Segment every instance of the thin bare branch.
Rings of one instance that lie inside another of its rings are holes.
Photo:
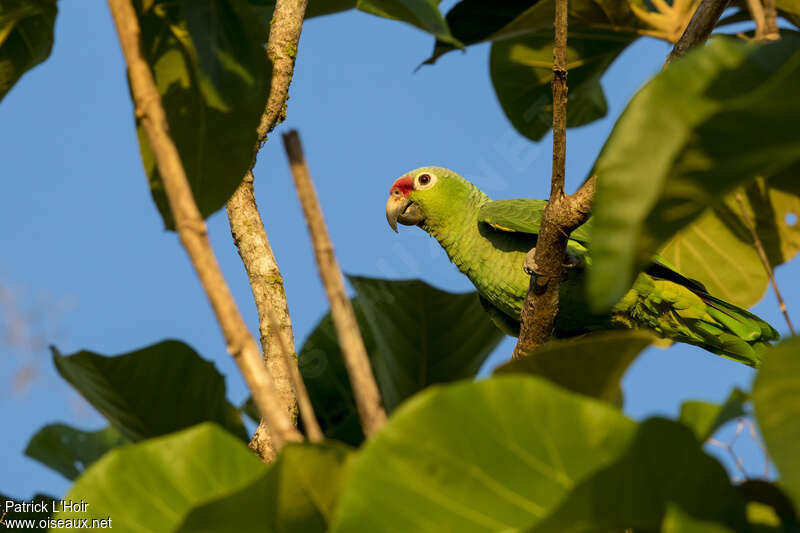
[[[246,270],[258,312],[260,337],[264,360],[274,379],[283,408],[289,413],[292,421],[296,421],[297,401],[275,338],[286,344],[290,353],[294,353],[294,342],[290,317],[282,277],[268,239],[254,196],[252,167],[246,174],[241,185],[228,202],[227,213],[234,241]],[[268,134],[285,115],[285,105],[293,73],[297,47],[302,28],[307,0],[277,0],[273,14],[267,46],[267,53],[272,65],[272,76],[268,98],[258,130],[258,142],[255,148],[256,153]],[[266,421],[262,420],[252,438],[250,446],[263,457],[270,457],[273,453]],[[278,327],[270,327],[269,311],[276,315]]]
[[[754,38],[757,40],[761,40],[765,38],[766,32],[766,22],[764,8],[760,0],[746,0],[747,7],[751,17],[756,26]]]
[[[776,0],[764,0],[765,30],[764,38],[767,40],[776,40],[780,39],[780,34],[777,22],[777,13]]]
[[[260,357],[257,343],[248,330],[237,308],[209,242],[205,223],[194,200],[178,151],[169,135],[165,112],[150,69],[141,54],[139,40],[140,30],[136,14],[130,0],[108,0],[126,62],[137,117],[147,133],[165,189],[181,243],[189,256],[208,298],[226,341],[227,347],[237,364],[263,417],[268,420],[274,445],[277,450],[287,441],[300,441],[302,437],[281,407],[274,384]]]
[[[370,436],[384,424],[386,416],[363,342],[350,301],[346,294],[343,277],[337,262],[314,187],[306,163],[298,133],[293,130],[282,136],[300,202],[303,209],[311,236],[318,269],[330,303],[331,313],[352,386],[362,426],[366,436]]]
[[[281,353],[280,359],[282,360],[286,374],[290,377],[291,384],[298,404],[303,423],[308,439],[313,442],[319,442],[324,440],[324,435],[317,421],[309,395],[299,370],[296,360],[296,355],[293,349],[289,347],[282,335],[276,335]],[[276,315],[272,308],[267,308],[267,317],[273,330],[277,331],[281,328]]]
[[[289,88],[293,74],[298,44],[308,0],[277,0],[270,28],[270,33],[267,45],[267,53],[273,67],[270,92],[265,111],[262,116],[258,131],[259,138],[261,142],[265,141],[268,133],[280,122],[284,120]]]
[[[669,54],[666,59],[666,65],[684,55],[691,49],[698,45],[705,43],[728,4],[728,0],[702,0],[682,35]]]
[[[738,202],[742,217],[750,233],[764,269],[767,274],[779,304],[780,309],[788,326],[791,335],[795,335],[795,331],[792,323],[790,319],[786,305],[775,279],[773,270],[768,258],[762,242],[759,236],[754,223],[748,213],[741,193],[737,192],[736,197]]]
[[[569,234],[588,219],[596,184],[596,176],[590,177],[574,195],[569,196],[564,194],[565,180],[567,81],[566,52],[568,0],[556,0],[553,79],[553,160],[550,199],[544,211],[533,259],[531,282],[521,312],[521,332],[513,353],[515,359],[529,356],[551,337],[559,307],[559,289],[564,267],[564,260]]]
[[[290,378],[281,357],[282,351],[276,338],[287,346],[291,354],[295,352],[291,322],[282,277],[273,253],[256,204],[253,187],[253,175],[249,171],[242,183],[227,204],[227,212],[233,239],[246,270],[258,313],[261,347],[264,360],[274,380],[282,408],[292,421],[296,420],[297,404]],[[273,455],[267,423],[262,419],[252,438],[250,445],[261,457],[269,457]],[[270,323],[269,312],[276,315],[277,326]]]

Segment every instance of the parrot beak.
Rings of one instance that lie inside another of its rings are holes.
[[[416,205],[398,190],[393,190],[386,205],[386,212],[387,222],[394,231],[397,232],[397,222],[406,225],[416,225],[424,220]]]

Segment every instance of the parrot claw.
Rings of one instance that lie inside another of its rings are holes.
[[[535,261],[535,255],[536,249],[534,246],[526,255],[523,267],[523,269],[528,276],[536,274],[538,270],[538,266]],[[565,261],[563,265],[566,268],[574,268],[581,265],[581,259],[568,249],[565,251]]]
[[[536,249],[534,246],[526,255],[525,260],[523,266],[523,271],[530,276],[535,274],[538,269],[538,267],[535,261],[535,253]]]
[[[566,262],[562,265],[566,268],[572,268],[576,267],[580,265],[580,258],[573,253],[568,248],[565,252],[565,256]]]

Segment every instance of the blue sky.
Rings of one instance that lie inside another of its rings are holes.
[[[170,337],[186,341],[226,375],[230,399],[238,403],[246,397],[245,387],[229,356],[205,298],[175,234],[165,232],[149,193],[139,156],[122,59],[107,9],[91,3],[62,0],[56,26],[56,41],[51,59],[27,74],[0,104],[0,153],[4,187],[0,212],[0,295],[17,310],[0,316],[6,323],[17,314],[34,327],[19,340],[0,339],[0,432],[0,492],[25,499],[37,491],[63,495],[69,481],[22,455],[29,437],[45,423],[65,422],[86,430],[103,427],[103,419],[56,375],[45,345],[54,343],[63,354],[85,349],[107,354],[123,353]],[[549,189],[551,137],[535,145],[517,134],[503,114],[490,84],[486,44],[442,57],[435,66],[414,70],[430,53],[432,38],[412,27],[354,12],[310,20],[304,27],[286,120],[261,151],[255,171],[257,200],[284,279],[298,347],[327,307],[278,133],[291,127],[299,129],[340,264],[345,272],[393,279],[418,278],[450,291],[472,289],[433,240],[416,228],[402,228],[398,236],[387,227],[383,211],[390,184],[405,171],[424,165],[447,166],[469,178],[494,198],[545,197]],[[683,399],[723,400],[733,385],[749,387],[754,372],[745,367],[685,345],[646,351],[624,378],[627,413],[637,418],[657,414],[675,415]],[[631,95],[660,68],[669,49],[665,43],[643,38],[616,61],[603,80],[609,104],[608,118],[568,133],[567,184],[572,189],[585,177],[614,122]],[[232,243],[225,213],[220,211],[208,220],[212,243],[237,300],[253,332],[258,332],[255,310],[244,271]],[[777,276],[792,309],[800,284],[800,262],[778,268]],[[786,328],[771,292],[754,310],[784,332]],[[756,474],[764,459],[748,436],[736,449]],[[486,368],[509,358],[513,344],[509,338],[491,357]],[[26,387],[14,387],[31,369],[35,371]]]

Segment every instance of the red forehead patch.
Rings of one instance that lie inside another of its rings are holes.
[[[413,179],[409,176],[405,176],[396,180],[396,182],[392,186],[390,190],[391,195],[396,189],[401,191],[405,197],[410,193],[413,188]]]

